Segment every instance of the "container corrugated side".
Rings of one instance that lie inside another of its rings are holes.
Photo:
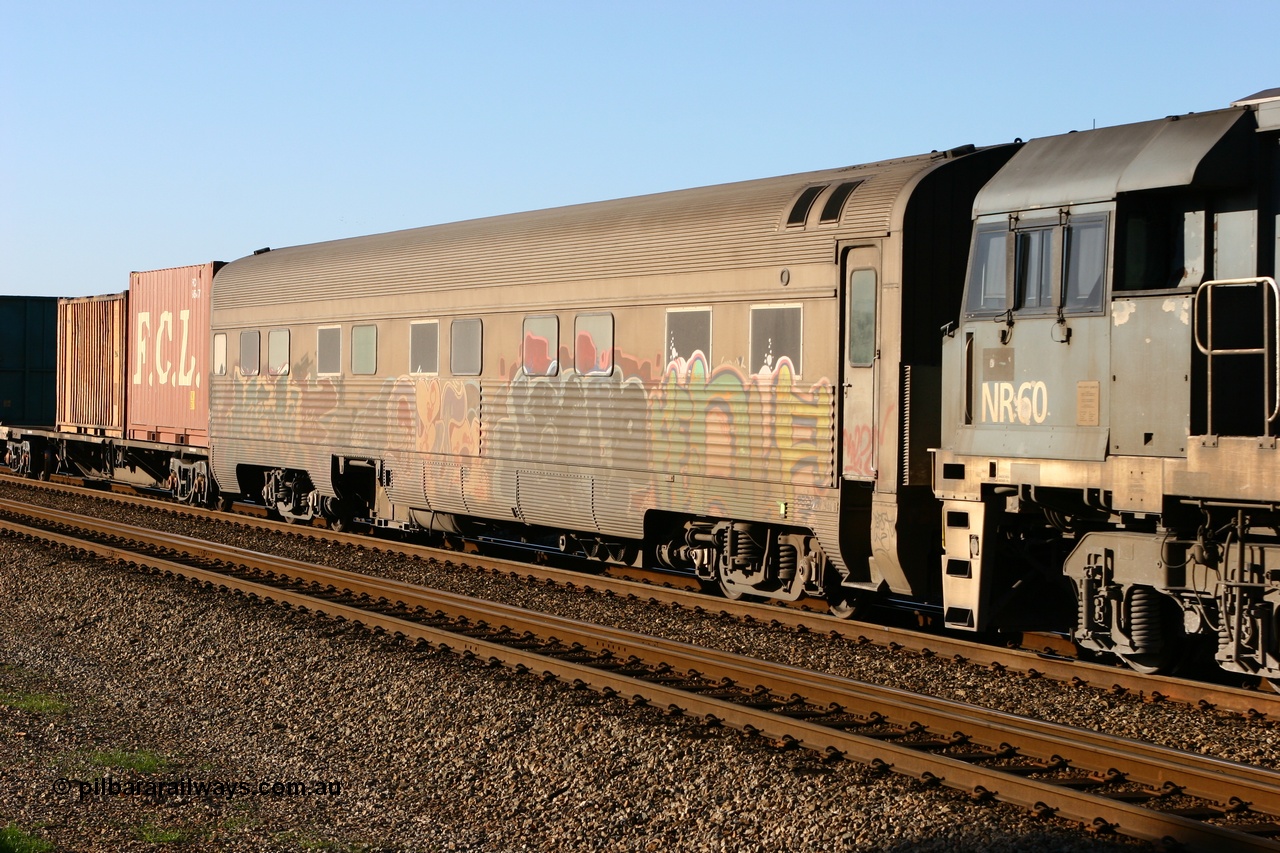
[[[0,296],[0,424],[14,426],[50,427],[54,424],[56,388],[57,297]]]
[[[125,370],[127,362],[127,293],[58,300],[57,398],[57,427],[59,431],[122,438],[126,421]]]
[[[214,275],[221,264],[212,262],[200,265],[132,273],[130,279],[129,344],[130,349],[129,382],[128,437],[132,439],[208,447],[208,375],[210,351],[210,307]]]

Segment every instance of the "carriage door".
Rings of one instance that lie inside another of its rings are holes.
[[[874,481],[879,464],[876,457],[875,392],[879,347],[876,327],[880,259],[877,247],[853,247],[844,252],[842,270],[844,287],[843,394],[842,476],[846,479]]]

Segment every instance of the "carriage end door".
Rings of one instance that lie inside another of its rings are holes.
[[[876,377],[879,359],[879,337],[877,320],[880,255],[878,247],[851,247],[844,252],[842,263],[844,302],[842,357],[842,476],[848,480],[875,481],[879,466],[876,449],[879,437],[876,421]]]

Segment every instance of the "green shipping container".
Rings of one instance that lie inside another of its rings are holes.
[[[0,425],[53,426],[55,413],[57,320],[57,299],[53,297],[15,296],[0,296]]]

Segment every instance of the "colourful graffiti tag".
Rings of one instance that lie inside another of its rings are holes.
[[[688,359],[672,359],[661,382],[650,395],[651,431],[658,470],[753,480],[778,478],[791,484],[831,486],[834,478],[834,408],[830,381],[823,379],[805,388],[797,382],[790,360],[783,356],[767,370],[750,374],[734,365],[709,366],[702,352],[696,352]]]
[[[898,407],[894,405],[886,408],[882,415],[880,426],[876,428],[869,424],[846,424],[842,436],[844,459],[844,476],[871,479],[877,478],[875,443],[878,435],[895,435]]]
[[[406,375],[383,380],[376,391],[370,383],[316,376],[306,359],[293,364],[292,374],[241,378],[232,385],[237,440],[268,440],[281,446],[280,465],[303,465],[301,453],[366,452],[399,467],[426,455],[464,460],[481,458],[527,465],[561,465],[611,471],[708,477],[764,484],[830,487],[835,484],[836,420],[831,383],[825,378],[802,386],[786,356],[755,374],[731,363],[711,367],[702,352],[669,361],[659,377],[652,379],[654,363],[610,350],[599,351],[586,336],[578,335],[574,346],[596,369],[614,360],[613,369],[593,376],[562,371],[550,376],[527,376],[519,363],[507,365],[506,380],[450,379]],[[482,491],[488,465],[467,465],[467,483]],[[661,503],[676,507],[686,499],[670,479],[657,488],[672,491]],[[552,352],[539,353],[550,365]]]

